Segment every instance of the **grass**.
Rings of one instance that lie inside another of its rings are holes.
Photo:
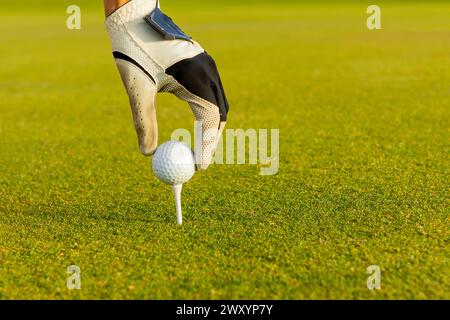
[[[197,175],[183,188],[184,226],[176,226],[171,190],[150,174],[150,160],[139,154],[127,100],[115,67],[103,22],[101,2],[73,1],[82,7],[82,31],[72,31],[65,29],[66,4],[61,1],[8,3],[1,11],[0,114],[0,299],[11,299],[450,299],[448,183],[449,179],[448,142],[450,94],[450,42],[450,4],[443,2],[381,2],[383,30],[370,31],[365,28],[367,3],[353,1],[337,4],[330,2],[216,2],[163,2],[163,7],[216,58],[232,106],[227,128],[280,128],[280,170],[277,176],[260,176],[258,165],[216,165]],[[168,140],[173,129],[181,127],[192,130],[192,117],[187,105],[166,94],[157,98],[161,141]],[[383,289],[370,291],[366,286],[366,268],[373,264],[381,266]],[[66,289],[67,267],[74,264],[81,267],[82,290]]]

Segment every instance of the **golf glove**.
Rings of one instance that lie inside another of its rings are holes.
[[[123,83],[128,94],[141,153],[145,155],[152,155],[157,148],[158,140],[158,134],[155,97],[158,92],[169,92],[188,103],[196,119],[201,126],[201,143],[196,143],[195,150],[196,161],[198,169],[206,169],[212,161],[213,155],[227,119],[228,105],[220,77],[215,62],[195,40],[190,41],[177,39],[168,40],[147,24],[144,18],[160,4],[155,0],[132,0],[106,18],[106,25],[112,45],[113,55]]]

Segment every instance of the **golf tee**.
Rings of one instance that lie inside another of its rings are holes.
[[[182,217],[181,198],[182,184],[178,184],[180,185],[173,185],[173,189],[176,207],[177,221],[177,222],[180,226],[182,223]]]

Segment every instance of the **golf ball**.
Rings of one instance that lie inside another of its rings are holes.
[[[168,141],[158,147],[154,155],[153,154],[152,168],[155,175],[162,181],[168,184],[176,185],[185,183],[191,179],[195,172],[195,159],[192,150],[184,143],[177,141]]]

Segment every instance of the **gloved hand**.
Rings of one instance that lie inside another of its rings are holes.
[[[195,152],[198,168],[206,169],[212,160],[214,152],[226,122],[229,108],[219,74],[215,62],[196,41],[180,40],[167,40],[145,22],[144,17],[148,15],[158,4],[156,0],[133,0],[118,9],[106,19],[106,26],[110,36],[114,57],[124,85],[128,94],[141,153],[145,155],[152,155],[156,149],[158,142],[158,132],[155,102],[155,97],[158,92],[170,92],[189,104],[196,120],[201,123],[202,133],[202,143],[195,146]]]

